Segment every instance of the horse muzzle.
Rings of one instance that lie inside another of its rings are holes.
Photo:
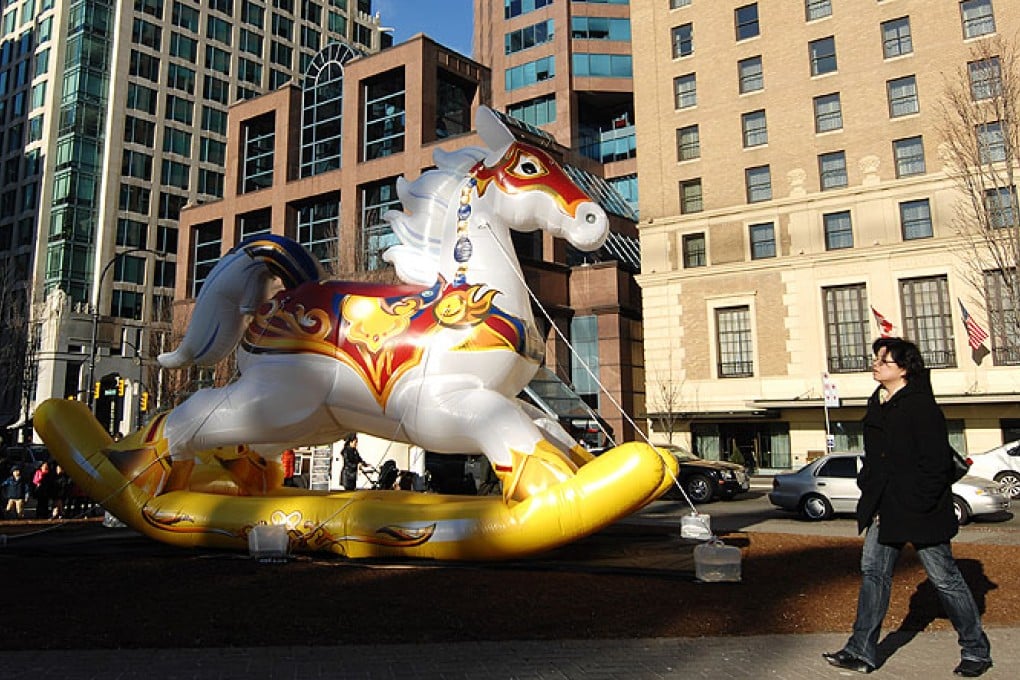
[[[563,227],[561,235],[575,247],[586,252],[594,251],[603,245],[609,233],[609,219],[604,210],[596,203],[588,201],[578,205],[573,219],[567,220]]]

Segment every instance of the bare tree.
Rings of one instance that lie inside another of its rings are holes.
[[[674,435],[679,432],[682,424],[687,420],[682,414],[684,381],[675,379],[671,370],[665,378],[658,377],[654,382],[654,391],[648,396],[651,404],[649,411],[649,417],[653,422],[654,429],[666,436],[667,443],[673,444]]]
[[[1017,41],[996,36],[975,45],[967,64],[946,80],[938,131],[941,137],[941,150],[947,173],[954,180],[964,196],[955,215],[957,232],[963,239],[965,251],[961,275],[974,289],[985,293],[985,299],[978,302],[984,306],[992,328],[993,348],[1020,359],[1020,328],[1016,311],[1020,309],[1020,212],[1017,201],[1016,175],[1020,165],[1020,58]]]

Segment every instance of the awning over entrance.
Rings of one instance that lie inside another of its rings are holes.
[[[1012,393],[989,393],[979,394],[936,395],[936,400],[941,406],[954,405],[1008,404],[1014,405],[1020,402],[1020,394]],[[745,403],[749,408],[760,409],[804,409],[808,408],[817,409],[824,408],[824,399],[759,400],[755,400]],[[864,407],[867,403],[867,397],[841,398],[840,407]]]

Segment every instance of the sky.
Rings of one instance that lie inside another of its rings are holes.
[[[467,56],[471,56],[473,29],[473,0],[373,0],[373,11],[380,13],[382,26],[394,28],[394,44],[401,43],[418,33],[424,33],[437,42],[453,49]]]

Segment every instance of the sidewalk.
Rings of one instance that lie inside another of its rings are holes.
[[[461,678],[485,680],[550,678],[587,680],[689,678],[808,680],[861,676],[830,667],[819,655],[840,648],[847,637],[842,634],[813,634],[809,635],[581,641],[569,640],[447,643],[365,646],[147,650],[89,650],[4,652],[5,677],[9,680],[35,680],[55,678],[74,680],[116,678],[123,680],[148,680],[153,678],[290,679],[297,680],[338,679]],[[903,680],[953,678],[952,671],[959,659],[954,632],[921,633],[911,640],[886,640],[881,648],[892,655],[871,677]],[[984,677],[994,680],[1015,677],[1020,655],[1020,628],[989,629],[995,666]]]

